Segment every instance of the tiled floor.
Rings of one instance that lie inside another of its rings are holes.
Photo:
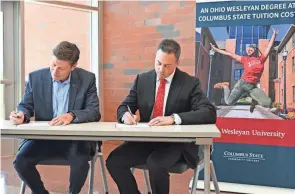
[[[68,185],[69,175],[69,167],[59,166],[38,166],[39,171],[41,175],[43,181],[47,189],[53,194],[66,194]],[[20,180],[17,175],[12,165],[13,157],[2,157],[1,160],[1,167],[0,190],[0,194],[15,194],[19,193]],[[194,171],[190,170],[181,175],[177,175],[171,174],[171,194],[188,194],[188,185]],[[94,194],[104,194],[100,170],[99,161],[96,162],[95,171]],[[146,193],[143,176],[141,170],[135,171],[135,176],[139,186],[140,190],[143,194]],[[105,159],[108,155],[117,145],[111,142],[103,144],[103,153]],[[115,184],[108,173],[107,177],[109,189],[109,194],[119,194],[119,193]],[[81,193],[86,194],[88,189],[88,179],[85,184]],[[28,188],[26,193],[30,193]],[[202,193],[200,190],[198,194]]]

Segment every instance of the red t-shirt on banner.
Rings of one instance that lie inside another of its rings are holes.
[[[264,70],[264,63],[266,59],[265,56],[261,55],[260,57],[254,57],[242,56],[241,58],[241,62],[244,66],[244,73],[242,77],[246,82],[253,84],[257,84],[260,80],[261,77]]]

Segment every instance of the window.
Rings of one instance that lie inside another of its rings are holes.
[[[3,13],[0,9],[0,80],[3,80],[4,78],[4,70],[3,61],[4,61],[3,57],[4,53],[3,50],[4,44],[3,40],[4,36],[4,26]],[[3,95],[5,92],[4,88],[4,84],[0,84],[0,94],[1,92],[0,99],[0,119],[5,119],[4,114],[4,95]],[[1,5],[1,1],[0,3]]]
[[[29,73],[37,69],[48,67],[51,57],[52,50],[60,41],[68,41],[76,44],[80,50],[80,58],[78,62],[78,67],[79,67],[92,72],[96,74],[97,82],[97,86],[99,86],[99,69],[98,42],[99,33],[98,28],[98,1],[92,0],[88,0],[86,1],[69,1],[65,2],[61,1],[46,1],[46,3],[42,3],[34,1],[24,2],[24,20],[25,30],[24,34],[25,42],[24,46],[25,50],[25,76],[27,77]]]
[[[272,70],[271,73],[271,78],[275,79],[276,77],[276,71]]]
[[[250,46],[255,45],[253,44],[249,43],[251,44],[245,44],[245,46],[246,48]]]
[[[85,5],[94,7],[98,7],[98,3],[97,2],[99,1],[93,0],[58,0],[60,1],[68,3],[73,3],[81,5]]]
[[[0,1],[0,55],[0,79],[4,77],[14,84],[8,87],[3,87],[0,83],[0,119],[9,118],[9,113],[13,110],[19,102],[24,90],[25,75],[34,70],[45,67],[49,67],[49,63],[51,58],[52,49],[59,41],[64,40],[72,41],[78,45],[81,51],[81,58],[79,66],[92,71],[96,74],[96,78],[98,78],[99,68],[98,55],[99,51],[98,42],[98,24],[99,14],[98,9],[99,1],[95,0],[67,1],[69,0],[59,1],[32,1]],[[14,155],[17,149],[14,145],[19,144],[18,140],[6,139],[1,144],[2,155]],[[4,99],[7,99],[3,104]]]
[[[265,25],[266,26],[259,26],[259,39],[266,39],[267,37],[267,28],[269,28],[269,27]]]
[[[242,38],[243,34],[243,26],[238,26],[237,29],[237,39],[242,39],[243,37]]]
[[[238,27],[234,26],[229,26],[231,27],[228,27],[229,34],[229,38],[231,39],[235,39],[236,37],[236,28]]]
[[[23,55],[22,51],[20,48],[20,44],[23,40],[21,36],[22,28],[23,21],[21,20],[20,5],[22,1],[0,1],[0,55],[0,79],[1,81],[5,78],[7,84],[12,83],[14,84],[8,86],[0,83],[0,119],[9,119],[9,113],[16,108],[16,104],[17,105],[22,94],[20,90],[22,82],[21,81],[23,77],[21,73],[21,63]],[[17,150],[17,145],[21,141],[14,139],[8,138],[6,139],[1,139],[1,156],[8,156],[16,154]],[[5,190],[0,189],[1,192]]]
[[[200,42],[201,36],[202,35],[198,32],[196,32],[196,42]]]
[[[25,58],[26,62],[25,71],[26,77],[30,72],[43,67],[47,67],[51,57],[51,52],[55,45],[64,40],[77,44],[80,51],[79,67],[88,70],[90,69],[90,23],[89,12],[85,12],[61,7],[57,7],[40,4],[25,3],[25,49]]]
[[[22,40],[21,35],[21,27],[23,23],[21,19],[20,7],[21,1],[0,1],[0,21],[1,19],[0,30],[1,37],[0,46],[1,46],[0,53],[0,80],[4,79],[9,82],[14,84],[12,86],[6,87],[2,84],[0,84],[0,119],[9,119],[9,113],[15,109],[16,104],[18,104],[21,96],[23,92],[21,90],[22,79],[23,77],[21,73],[21,60],[23,56],[23,52],[20,48],[20,44]]]
[[[206,47],[206,36],[203,36],[203,40],[202,41],[203,47]]]
[[[244,37],[248,37],[248,38],[252,37],[252,26],[243,26],[243,35]]]
[[[221,70],[216,70],[215,73],[215,77],[220,77],[221,75]]]
[[[204,55],[202,55],[201,58],[201,71],[203,69],[204,61]]]
[[[295,86],[291,87],[293,88],[293,102],[295,102]]]
[[[259,34],[259,26],[253,26],[253,39],[256,39],[257,40],[259,36],[258,32]]]
[[[292,46],[294,49],[295,45],[295,33],[292,38]]]
[[[241,55],[243,55],[242,47],[241,40],[238,40],[237,38],[236,43],[236,54]]]
[[[271,101],[275,101],[275,90],[274,89],[270,91],[270,98],[273,100]]]
[[[234,80],[236,81],[240,79],[244,71],[244,69],[237,69],[235,70],[234,71]]]
[[[295,72],[295,59],[293,55],[292,60],[292,72]]]

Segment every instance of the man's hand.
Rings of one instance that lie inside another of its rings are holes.
[[[130,114],[129,112],[125,112],[122,118],[122,122],[123,120],[124,124],[131,125],[137,124],[137,123],[139,120],[139,118],[135,115]]]
[[[67,125],[71,123],[73,119],[73,116],[71,114],[67,113],[65,114],[64,114],[51,120],[49,123],[49,125],[54,126],[63,125]]]
[[[22,124],[24,121],[24,114],[23,112],[19,112],[17,113],[14,111],[13,110],[10,114],[10,117],[9,117],[12,123],[16,125]]]
[[[151,120],[148,124],[148,125],[153,126],[160,126],[169,125],[173,125],[174,121],[174,119],[170,116],[165,116],[161,117],[157,117]]]

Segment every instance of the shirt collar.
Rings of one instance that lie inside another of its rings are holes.
[[[70,73],[67,79],[63,82],[62,83],[62,84],[66,84],[70,83],[71,77],[71,73]],[[52,78],[52,82],[55,83],[56,82],[57,83],[61,83],[61,82],[57,80],[53,80]]]
[[[171,83],[175,73],[175,69],[174,71],[171,75],[164,79],[169,83]],[[157,82],[160,80],[157,76]]]

